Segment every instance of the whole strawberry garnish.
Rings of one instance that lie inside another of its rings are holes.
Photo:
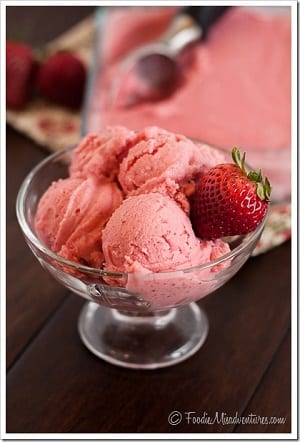
[[[36,68],[36,64],[33,53],[30,47],[26,44],[8,41],[6,43],[6,104],[8,108],[15,109],[22,109],[28,102],[33,89],[33,78]]]
[[[39,70],[37,78],[37,86],[41,93],[48,99],[62,106],[76,109],[80,107],[82,103],[84,92],[86,77],[86,69],[82,61],[70,52],[59,52],[46,59]]]
[[[241,159],[239,150],[233,147],[232,152],[233,163],[221,164],[214,167],[202,176],[196,186],[192,207],[191,215],[194,229],[197,236],[204,239],[214,239],[226,236],[245,234],[254,230],[258,226],[265,216],[271,192],[271,187],[268,179],[262,177],[261,171],[257,172],[253,171],[247,172],[245,168],[245,153]]]

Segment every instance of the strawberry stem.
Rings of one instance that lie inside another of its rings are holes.
[[[239,149],[236,147],[235,146],[232,150],[231,155],[232,153],[232,158],[235,164],[240,168],[244,175],[247,175],[247,172],[245,168],[245,153],[244,153],[242,158],[241,158]]]
[[[272,189],[269,181],[267,177],[263,178],[261,170],[257,171],[251,171],[247,173],[245,166],[245,151],[241,159],[240,152],[238,148],[234,147],[231,152],[233,161],[241,170],[244,175],[251,181],[255,183],[257,187],[256,190],[258,197],[262,200],[269,201]]]

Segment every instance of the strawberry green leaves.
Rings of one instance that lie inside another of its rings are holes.
[[[257,184],[257,194],[260,199],[263,200],[269,201],[272,189],[269,181],[267,177],[263,178],[261,170],[257,171],[253,171],[247,172],[245,165],[245,158],[246,154],[244,153],[242,158],[241,158],[239,149],[236,147],[234,147],[231,152],[232,158],[234,162],[241,170],[244,175],[248,177],[249,180]]]

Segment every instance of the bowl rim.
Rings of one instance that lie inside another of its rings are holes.
[[[260,236],[264,228],[266,221],[268,212],[268,208],[262,221],[255,230],[243,235],[245,239],[236,247],[229,252],[213,260],[206,263],[191,267],[180,268],[161,272],[154,272],[150,270],[131,272],[123,272],[107,270],[99,268],[95,268],[66,259],[51,250],[43,244],[28,223],[24,211],[24,203],[27,196],[29,187],[32,181],[39,171],[48,163],[52,162],[60,157],[72,152],[77,147],[73,145],[49,155],[37,164],[27,175],[23,181],[19,189],[16,200],[16,213],[18,222],[25,237],[28,240],[41,252],[62,265],[67,266],[77,271],[100,277],[106,277],[123,278],[129,275],[143,275],[148,274],[171,275],[179,272],[186,273],[191,273],[197,271],[210,269],[223,262],[234,258],[241,253],[252,243],[256,243]],[[190,138],[192,141],[208,145],[213,148],[229,154],[228,150],[201,141],[194,138]]]

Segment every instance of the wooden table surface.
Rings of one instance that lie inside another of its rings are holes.
[[[16,220],[15,203],[18,188],[28,172],[47,155],[46,151],[9,127],[7,133],[7,396],[6,401],[7,433],[204,433],[257,433],[286,433],[291,431],[291,375],[290,300],[291,290],[290,241],[263,255],[250,259],[231,281],[201,302],[209,317],[210,331],[206,343],[196,355],[176,366],[152,371],[138,371],[119,368],[102,361],[89,352],[81,342],[77,330],[78,315],[85,301],[58,284],[43,270],[26,245]],[[7,7],[7,36],[22,35],[24,40],[37,46],[50,40],[93,11],[93,7]],[[224,413],[229,417],[248,417],[248,423],[228,422],[200,423],[200,418],[207,416],[213,418]],[[254,416],[283,418],[284,423],[255,423]],[[182,412],[183,420],[177,425],[170,425],[168,415],[175,410]],[[187,422],[187,412],[192,412],[197,421]]]

